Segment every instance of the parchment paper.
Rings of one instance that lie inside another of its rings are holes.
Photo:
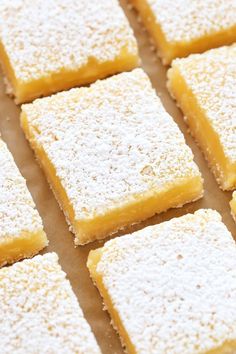
[[[43,221],[45,230],[49,239],[50,244],[42,253],[54,251],[59,255],[60,264],[67,275],[87,319],[104,354],[124,353],[121,346],[118,336],[110,324],[110,319],[108,313],[102,310],[102,300],[97,290],[90,279],[86,264],[87,257],[90,250],[102,246],[104,242],[99,241],[86,246],[74,248],[73,236],[69,231],[64,216],[57,203],[43,173],[39,167],[20,127],[19,120],[20,108],[15,105],[12,99],[5,95],[2,74],[0,74],[0,132],[3,139],[7,144],[15,159],[16,163],[22,174],[26,179],[28,187],[32,195]],[[121,0],[121,4],[133,28],[138,41],[142,65],[152,82],[166,109],[178,124],[194,154],[195,160],[199,167],[203,176],[205,192],[204,198],[199,201],[189,204],[179,209],[174,209],[154,217],[134,227],[125,230],[120,235],[154,224],[194,211],[200,208],[213,208],[220,212],[226,225],[236,238],[236,226],[230,214],[229,201],[231,197],[231,192],[221,192],[198,147],[191,137],[183,120],[183,116],[170,96],[166,88],[166,69],[161,63],[156,54],[151,48],[149,37],[138,20],[137,13],[127,7],[127,0]]]

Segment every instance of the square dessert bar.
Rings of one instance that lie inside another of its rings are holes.
[[[203,54],[189,56],[188,58],[178,59],[172,62],[172,66],[168,73],[168,86],[170,92],[177,102],[184,114],[191,133],[199,144],[221,188],[224,190],[234,189],[236,186],[236,82],[236,45],[234,45],[211,50]]]
[[[27,188],[25,180],[20,173],[5,143],[0,138],[0,267],[8,263],[12,263],[23,258],[31,257],[48,245],[47,237],[43,230],[42,221],[36,209],[32,198]]]
[[[230,233],[222,222],[219,214],[212,210],[199,210],[193,214],[189,214],[158,225],[148,227],[132,234],[117,238],[105,243],[104,247],[90,252],[87,263],[90,273],[102,296],[106,307],[111,315],[112,321],[129,353],[142,354],[211,354],[236,353],[236,245]]]
[[[232,214],[233,218],[235,221],[236,223],[236,191],[234,191],[232,196],[232,200],[230,201],[231,213]]]
[[[236,0],[140,0],[129,0],[139,12],[142,21],[152,37],[153,42],[157,46],[158,52],[164,64],[169,64],[175,57],[183,57],[193,53],[199,53],[215,47],[231,44],[236,40]]]
[[[89,326],[83,315],[82,311],[67,279],[65,274],[58,263],[58,256],[54,253],[49,253],[42,256],[37,256],[30,260],[25,260],[14,265],[0,270],[0,315],[1,319],[0,326],[1,339],[0,344],[0,352],[5,354],[20,353],[53,353],[57,354],[62,353],[97,354],[101,353]]]
[[[16,103],[31,101],[35,98],[76,86],[86,84],[115,73],[132,69],[137,66],[139,62],[136,41],[128,22],[117,0],[39,0],[35,1],[29,0],[1,0],[0,5],[0,59],[6,76],[8,91],[15,96]]]
[[[201,197],[203,192],[201,175],[193,160],[193,156],[176,124],[164,109],[147,76],[140,68],[131,72],[118,75],[95,83],[89,87],[74,89],[47,98],[39,99],[32,103],[22,106],[21,123],[26,136],[35,152],[38,159],[76,237],[75,244],[83,244],[104,237],[128,225],[136,223],[171,207],[177,207]]]

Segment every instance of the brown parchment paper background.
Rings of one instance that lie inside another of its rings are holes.
[[[54,251],[59,255],[60,264],[67,275],[87,319],[104,354],[116,354],[124,353],[117,335],[110,324],[110,319],[108,313],[102,310],[102,300],[97,290],[90,279],[86,264],[87,257],[90,250],[102,246],[104,242],[99,241],[86,246],[74,248],[73,236],[69,231],[64,216],[57,203],[43,173],[34,159],[34,155],[29,146],[20,127],[19,120],[20,108],[15,105],[12,99],[5,95],[2,75],[0,72],[0,133],[14,157],[16,163],[22,174],[26,178],[27,184],[42,218],[50,244],[42,253]],[[121,4],[132,26],[137,39],[143,68],[149,76],[166,109],[176,122],[186,138],[186,142],[191,148],[204,179],[205,194],[203,199],[185,206],[179,209],[173,209],[152,218],[134,227],[125,230],[120,235],[154,224],[194,211],[200,208],[213,208],[220,212],[224,222],[236,239],[236,226],[230,214],[229,202],[232,192],[221,192],[198,147],[189,134],[182,115],[166,89],[166,70],[151,47],[148,35],[138,21],[137,13],[129,8],[126,0],[121,0]]]

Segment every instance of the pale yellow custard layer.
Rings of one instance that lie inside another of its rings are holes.
[[[22,259],[26,258],[30,258],[40,252],[43,248],[47,246],[48,244],[47,238],[43,230],[39,230],[38,232],[28,232],[24,231],[17,235],[8,235],[4,237],[4,240],[0,240],[0,266],[7,264],[11,264]]]

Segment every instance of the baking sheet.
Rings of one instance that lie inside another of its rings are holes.
[[[63,215],[49,187],[45,177],[35,160],[33,153],[28,144],[20,127],[19,120],[20,108],[15,105],[12,99],[5,95],[2,74],[0,74],[0,132],[3,139],[7,144],[14,157],[16,163],[22,174],[26,178],[27,184],[42,218],[50,244],[42,253],[54,251],[59,255],[60,264],[67,275],[87,319],[104,354],[119,354],[124,353],[117,335],[110,324],[110,319],[108,313],[102,310],[102,300],[91,280],[86,266],[86,262],[89,251],[103,245],[104,241],[98,241],[86,246],[74,248],[73,236],[69,231]],[[129,8],[126,0],[121,0],[121,4],[134,30],[138,43],[143,68],[149,76],[166,109],[178,124],[194,154],[195,158],[204,179],[205,194],[203,199],[185,206],[179,209],[174,209],[154,217],[140,224],[125,230],[120,235],[140,229],[148,225],[154,224],[195,211],[200,208],[213,208],[220,212],[224,222],[236,239],[236,226],[230,214],[229,202],[232,192],[222,192],[219,188],[204,159],[199,149],[187,131],[182,115],[166,89],[166,69],[161,63],[151,46],[148,35],[139,22],[137,13]]]

